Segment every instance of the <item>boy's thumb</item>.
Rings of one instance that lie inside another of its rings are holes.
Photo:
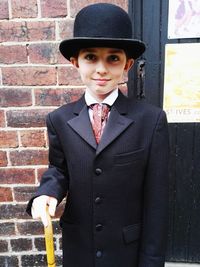
[[[55,214],[57,203],[58,202],[56,198],[52,197],[50,197],[49,202],[49,212],[50,216],[55,216]]]

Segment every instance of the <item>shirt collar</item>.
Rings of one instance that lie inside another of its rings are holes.
[[[113,105],[118,96],[118,88],[114,90],[100,103],[104,104],[103,103],[108,105],[111,106]],[[85,99],[87,106],[89,106],[93,104],[99,103],[89,92],[86,87],[85,98]]]

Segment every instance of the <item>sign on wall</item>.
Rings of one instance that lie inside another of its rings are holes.
[[[200,0],[169,0],[169,4],[168,25],[168,38],[170,39],[185,38],[195,38],[200,37]]]
[[[164,91],[164,102],[163,106],[168,118],[168,122],[200,122],[200,62],[199,58],[200,52],[200,43],[189,43],[185,44],[167,44],[165,47],[165,68]]]

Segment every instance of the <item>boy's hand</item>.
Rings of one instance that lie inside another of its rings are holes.
[[[33,219],[41,219],[44,226],[47,227],[48,225],[48,223],[46,211],[46,207],[49,206],[48,209],[50,216],[55,216],[55,212],[57,204],[57,202],[58,202],[56,198],[45,195],[40,195],[42,196],[36,197],[33,201],[31,211]]]

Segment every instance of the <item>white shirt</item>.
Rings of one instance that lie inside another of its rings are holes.
[[[85,99],[87,106],[89,106],[93,104],[99,103],[100,105],[102,104],[106,104],[110,106],[112,106],[117,98],[118,96],[118,88],[112,91],[102,102],[98,102],[89,92],[86,87],[85,98]],[[92,109],[88,109],[90,120],[92,123],[93,119],[93,113]],[[109,111],[108,117],[109,117],[110,113]]]

